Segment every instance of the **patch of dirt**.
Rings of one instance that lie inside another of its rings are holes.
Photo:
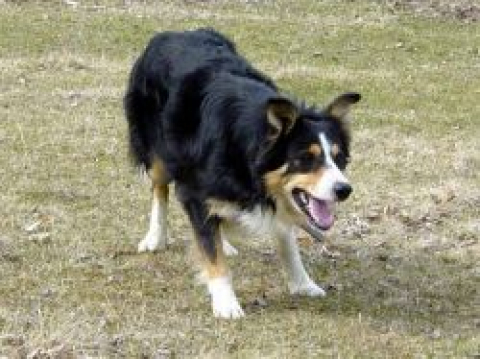
[[[480,21],[480,3],[475,1],[461,0],[454,1],[440,0],[391,0],[386,1],[393,11],[411,11],[419,15],[433,17],[439,17],[455,19],[463,22],[472,23]]]

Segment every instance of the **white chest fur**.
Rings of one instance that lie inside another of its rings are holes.
[[[277,231],[281,223],[277,214],[273,210],[264,208],[259,205],[248,211],[242,210],[236,206],[229,203],[217,201],[209,201],[210,209],[210,214],[216,214],[226,221],[225,226],[230,231],[232,230],[236,232],[239,230],[242,232],[246,232],[254,236],[264,237],[265,236],[269,236]]]

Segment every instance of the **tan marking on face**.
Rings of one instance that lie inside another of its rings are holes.
[[[315,144],[311,144],[309,147],[308,151],[316,157],[317,157],[321,154],[322,150],[320,146],[321,145]]]
[[[331,147],[331,153],[333,157],[339,156],[338,155],[340,152],[340,148],[338,144],[336,143],[334,143]]]
[[[270,172],[264,175],[264,182],[269,194],[275,198],[277,208],[282,214],[286,220],[301,226],[302,225],[306,225],[306,218],[304,213],[298,209],[292,198],[292,189],[297,188],[302,189],[309,193],[313,193],[320,180],[324,173],[325,169],[321,168],[314,172],[308,173],[286,174],[287,164],[281,168]]]
[[[279,186],[277,192],[272,193],[276,201],[277,209],[283,215],[286,220],[299,226],[306,225],[307,223],[306,215],[298,207],[292,197],[292,191],[294,188],[298,188],[310,193],[314,192],[314,189],[320,180],[323,173],[323,169],[320,169],[315,172],[302,174],[291,174],[284,176],[283,180]]]
[[[323,168],[319,168],[317,171],[309,173],[304,173],[291,175],[285,187],[290,191],[295,188],[299,188],[311,193],[316,185],[320,180],[323,174],[324,170]]]
[[[272,194],[277,192],[281,190],[284,183],[286,179],[285,175],[287,170],[287,166],[286,164],[281,167],[273,171],[268,172],[264,176],[264,182],[268,192]]]

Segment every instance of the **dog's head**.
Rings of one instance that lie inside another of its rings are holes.
[[[343,173],[349,160],[349,137],[347,116],[352,105],[360,101],[360,95],[356,93],[346,93],[336,98],[321,111],[304,108],[285,98],[270,99],[266,106],[266,118],[270,127],[267,137],[268,143],[263,158],[268,165],[263,174],[265,186],[269,194],[275,201],[278,213],[291,223],[299,226],[319,240],[323,231],[327,230],[334,224],[334,203],[346,200],[352,192],[352,185]]]

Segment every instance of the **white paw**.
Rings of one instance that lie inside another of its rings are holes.
[[[234,256],[238,255],[238,250],[231,244],[227,241],[228,240],[223,239],[223,250],[226,256]]]
[[[316,284],[311,280],[306,281],[298,283],[289,283],[288,286],[291,295],[300,295],[312,297],[322,297],[326,296],[326,291]]]
[[[229,279],[225,277],[221,277],[209,281],[208,285],[211,296],[213,313],[215,317],[229,319],[236,319],[244,316],[244,313],[241,307],[231,286]]]
[[[231,295],[230,298],[218,298],[216,299],[212,298],[212,307],[214,316],[220,318],[231,319],[235,319],[243,317],[245,315],[236,297]]]
[[[138,245],[138,251],[140,253],[149,251],[152,252],[156,250],[164,249],[167,243],[166,236],[162,236],[161,231],[157,230],[150,230],[142,241]]]

